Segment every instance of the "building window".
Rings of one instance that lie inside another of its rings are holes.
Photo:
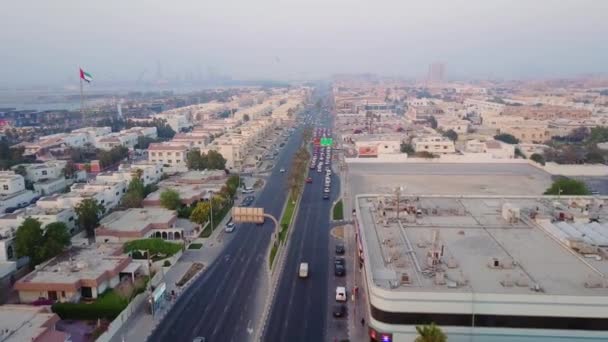
[[[167,156],[171,156],[172,154],[172,152],[167,152]]]
[[[150,152],[151,156],[156,156],[156,152],[151,152],[151,154]]]
[[[180,160],[176,160],[176,163],[180,163],[182,161]]]
[[[5,190],[9,190],[9,186],[7,185],[3,185],[3,189]]]
[[[61,297],[64,298],[66,297],[66,295],[65,291],[61,291]]]
[[[158,156],[161,157],[163,156],[163,152],[158,152]]]
[[[73,221],[74,219],[74,217],[72,216],[67,220],[69,221]]]
[[[47,175],[47,171],[45,170],[43,170],[42,173],[42,175]]]
[[[168,163],[172,163],[172,160],[167,160]]]
[[[14,255],[13,248],[10,244],[7,248],[6,252],[7,254],[7,259],[9,260],[13,259]]]

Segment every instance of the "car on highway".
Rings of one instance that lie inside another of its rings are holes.
[[[226,233],[230,233],[234,231],[236,226],[234,222],[228,222],[225,227],[225,231]]]
[[[280,173],[285,173],[286,172],[285,168],[281,168],[280,171]]]
[[[337,265],[345,266],[345,261],[344,257],[338,256],[337,255],[334,259],[334,264]]]
[[[329,187],[325,187],[324,189],[324,193],[329,193],[330,192],[330,188]]]
[[[334,264],[334,275],[340,277],[345,276],[346,271],[345,270],[345,266],[338,264]]]
[[[241,206],[246,207],[250,206],[253,202],[255,198],[254,196],[246,196],[241,203]]]
[[[344,245],[340,244],[337,244],[335,247],[335,253],[338,255],[343,255],[345,253],[345,249]]]
[[[306,180],[306,183],[312,183],[313,181],[314,180],[310,177],[309,176]]]
[[[304,262],[300,263],[298,274],[300,278],[307,278],[309,274],[309,265],[307,262]]]
[[[336,286],[336,301],[341,302],[346,302],[347,298],[346,297],[346,288],[342,286],[338,286],[337,288]]]
[[[334,318],[340,318],[345,317],[347,312],[346,307],[345,305],[338,305],[334,307],[332,313]]]
[[[203,337],[195,337],[193,340],[193,342],[206,342],[206,339]]]

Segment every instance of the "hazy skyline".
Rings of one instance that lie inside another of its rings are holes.
[[[0,85],[64,84],[77,79],[77,68],[80,64],[101,81],[135,81],[143,72],[146,79],[155,78],[158,60],[162,63],[164,76],[206,73],[208,69],[237,78],[294,79],[322,77],[335,73],[370,72],[388,75],[419,77],[425,75],[429,62],[440,61],[446,62],[448,78],[479,77],[500,77],[511,78],[572,76],[577,74],[608,71],[608,48],[605,42],[608,31],[608,2],[592,0],[540,1],[411,1],[327,0],[289,1],[269,0],[247,1],[160,1],[156,0],[100,1],[59,0],[38,2],[27,1],[11,2],[4,0],[0,21],[3,25],[0,35],[3,50],[0,68]]]

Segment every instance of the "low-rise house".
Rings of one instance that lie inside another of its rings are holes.
[[[493,139],[484,141],[475,139],[466,142],[465,151],[471,153],[486,153],[490,155],[495,159],[511,159],[515,157],[515,145],[509,144],[499,141]]]
[[[20,303],[31,303],[41,298],[63,302],[75,302],[94,299],[107,290],[118,285],[122,276],[131,278],[136,270],[127,269],[131,263],[131,257],[122,254],[122,244],[96,244],[85,247],[73,247],[68,251],[40,265],[33,271],[15,283],[14,289],[18,292]]]
[[[206,133],[201,133],[189,132],[187,133],[178,133],[173,137],[172,141],[176,143],[182,144],[191,148],[197,148],[201,149],[205,147],[209,143],[210,139],[210,134]]]
[[[7,209],[23,207],[27,206],[35,196],[33,191],[25,189],[25,181],[23,176],[16,174],[12,171],[0,171],[0,213],[4,213]]]
[[[7,342],[68,342],[72,341],[69,334],[61,331],[56,330],[56,323],[61,319],[47,307],[19,305],[4,305],[0,307],[0,341]]]
[[[45,208],[68,208],[76,206],[85,199],[91,199],[96,200],[99,204],[103,205],[106,211],[114,207],[119,204],[122,197],[126,192],[128,184],[126,180],[106,181],[96,181],[98,180],[87,183],[78,183],[71,186],[71,191],[65,194],[59,194],[43,197],[37,201],[37,206]]]
[[[117,171],[110,171],[98,173],[95,180],[106,182],[111,182],[124,181],[128,184],[137,173],[139,169],[142,173],[141,176],[144,186],[158,182],[162,176],[162,165],[155,163],[143,162],[145,163],[129,164],[121,164]]]
[[[163,170],[167,170],[168,172],[175,171],[186,171],[187,169],[186,155],[189,149],[189,147],[180,143],[163,142],[165,143],[153,143],[148,146],[148,162],[159,164],[163,166]]]
[[[459,134],[463,134],[467,133],[471,121],[459,119],[454,117],[441,117],[437,119],[437,128],[446,131],[452,130]]]
[[[145,238],[161,238],[165,240],[180,241],[186,236],[191,236],[193,232],[198,232],[199,227],[188,220],[179,220],[176,213],[177,212],[163,208],[150,208],[134,208],[123,211],[116,211],[103,218],[95,232],[96,242],[125,242]]]
[[[26,174],[24,179],[33,183],[57,178],[64,177],[64,171],[67,161],[59,160],[51,160],[43,163],[31,164],[20,164],[12,167],[12,171],[22,167],[25,169]]]
[[[445,137],[439,136],[425,136],[423,137],[417,137],[412,140],[412,145],[416,153],[421,152],[427,152],[435,154],[440,154],[455,153],[455,147],[453,141]]]
[[[50,223],[60,222],[64,223],[71,234],[75,234],[77,216],[73,208],[45,208],[37,206],[30,206],[11,213],[0,216],[0,235],[3,229],[7,234],[9,231],[15,230],[28,218],[32,218],[40,221],[43,228]]]

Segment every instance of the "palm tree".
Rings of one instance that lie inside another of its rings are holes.
[[[419,336],[415,340],[415,342],[447,342],[447,336],[443,332],[440,327],[438,327],[433,321],[430,325],[416,326],[416,330]]]

